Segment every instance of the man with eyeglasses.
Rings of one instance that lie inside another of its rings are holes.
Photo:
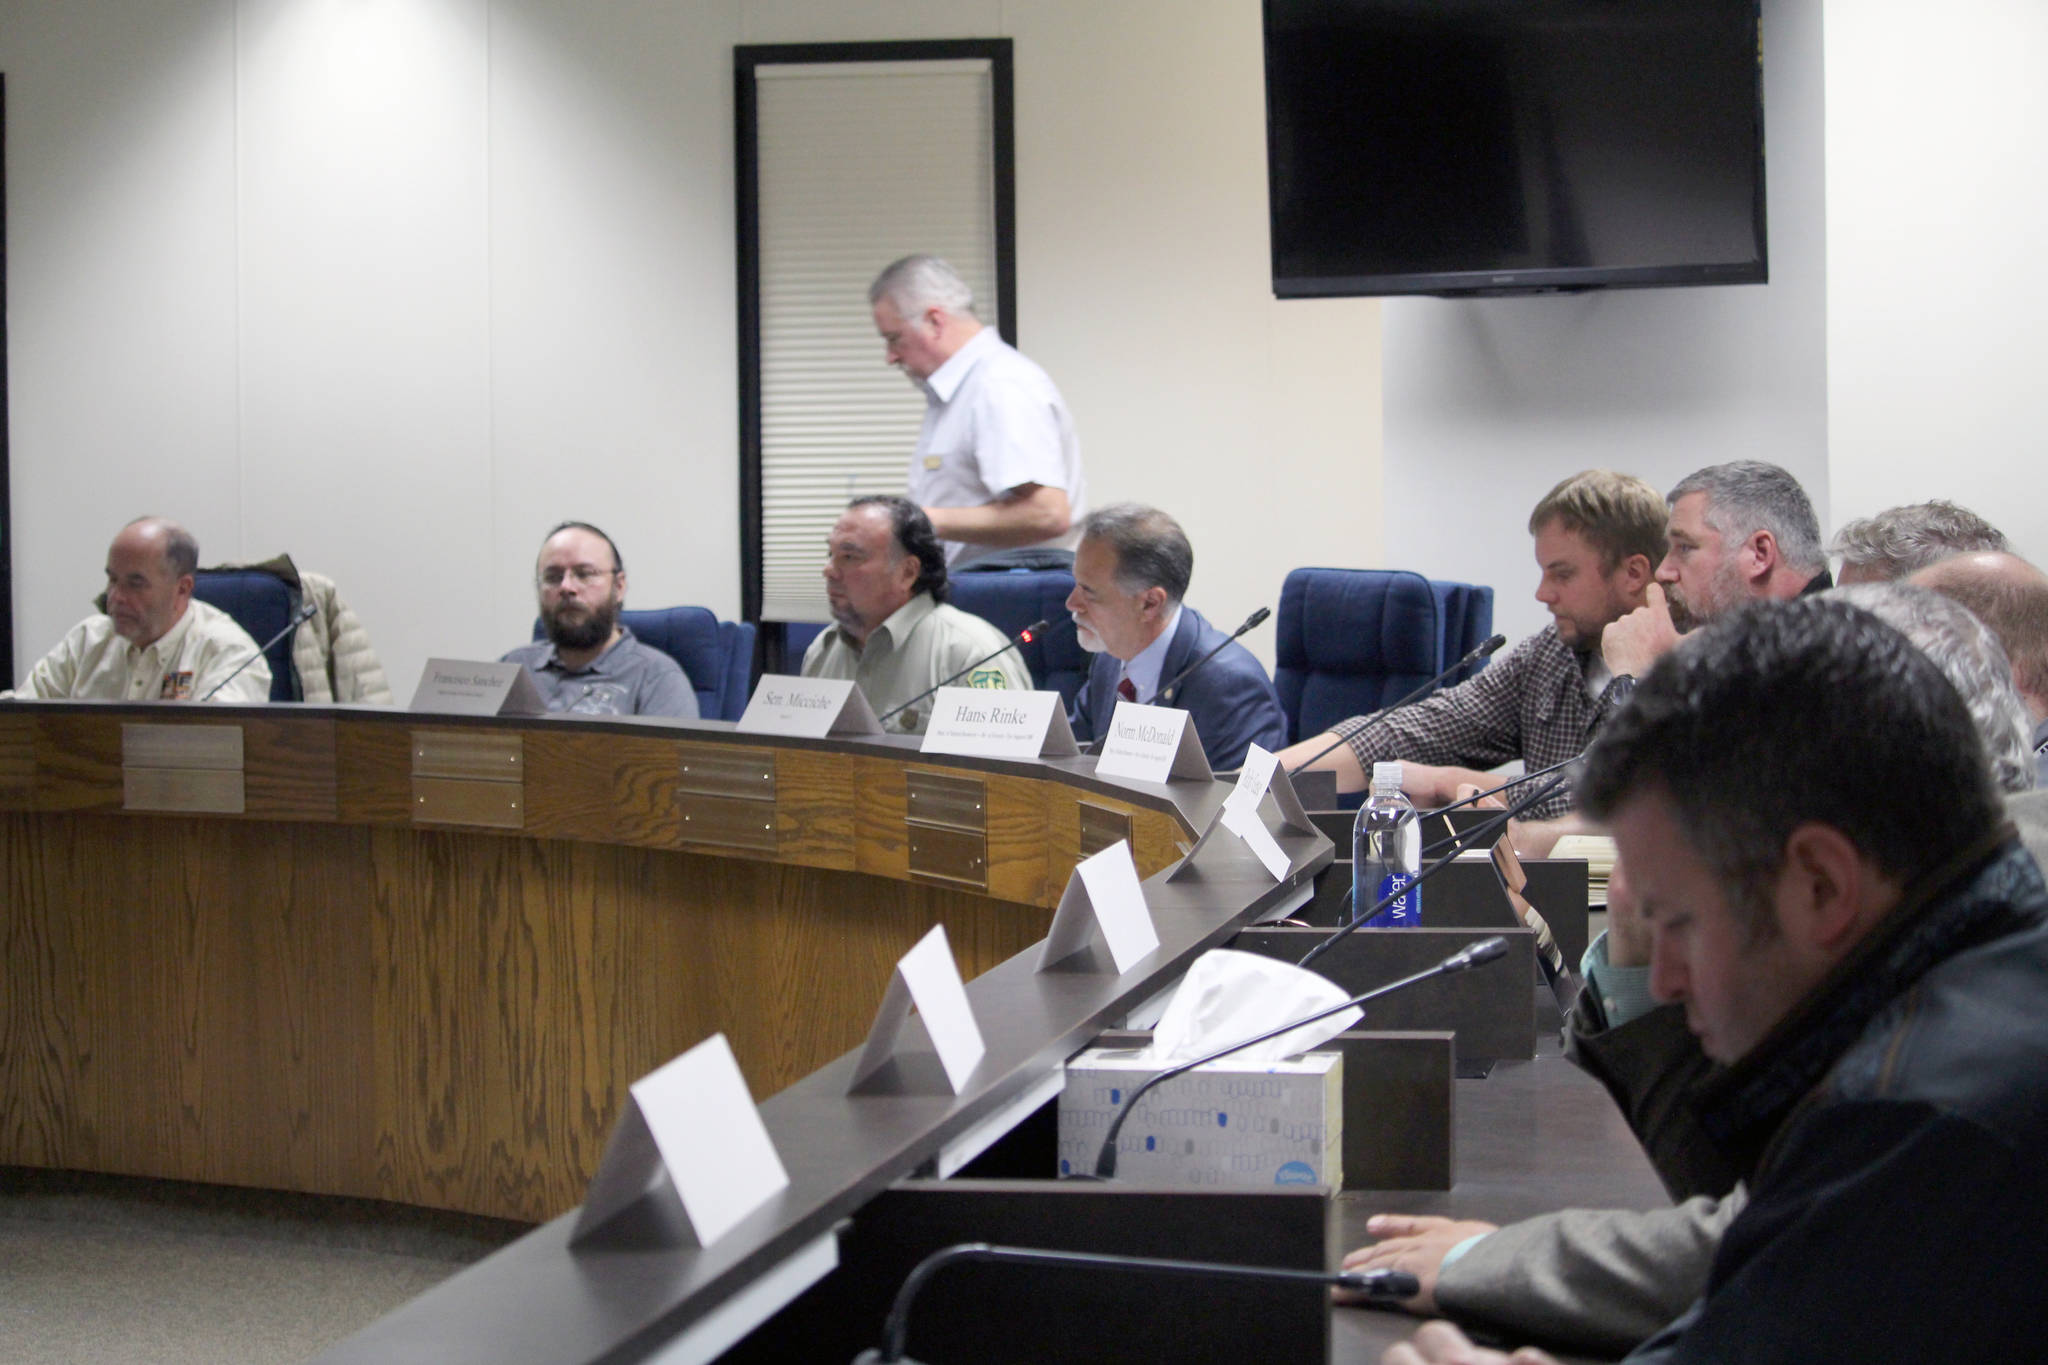
[[[694,687],[679,665],[666,653],[641,643],[618,619],[628,588],[622,559],[610,537],[592,524],[567,520],[552,530],[542,545],[536,568],[539,609],[547,641],[515,648],[503,656],[504,661],[524,664],[532,671],[551,712],[584,715],[647,715],[694,718],[699,714]]]

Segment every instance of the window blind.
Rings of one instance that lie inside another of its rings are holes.
[[[865,294],[873,278],[889,261],[913,252],[931,252],[949,260],[974,289],[980,320],[996,325],[996,249],[991,68],[987,59],[765,64],[756,68],[761,397],[762,619],[815,622],[828,616],[820,574],[826,535],[850,496],[902,492],[925,406],[923,393],[886,365]]]

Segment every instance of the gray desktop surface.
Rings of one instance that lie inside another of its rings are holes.
[[[759,1111],[791,1180],[788,1188],[706,1250],[675,1245],[656,1201],[648,1201],[601,1245],[570,1249],[575,1212],[556,1218],[317,1357],[328,1363],[496,1362],[502,1365],[635,1360],[647,1356],[834,1228],[867,1201],[1016,1100],[1080,1049],[1174,979],[1202,952],[1226,942],[1240,927],[1305,890],[1334,853],[1326,838],[1280,832],[1276,836],[1290,860],[1288,875],[1276,882],[1237,839],[1211,839],[1192,875],[1169,882],[1164,872],[1145,883],[1161,947],[1121,976],[1099,960],[1037,973],[1035,947],[986,972],[966,987],[989,1051],[960,1094],[845,1093],[856,1054],[850,1052],[762,1103]],[[1201,829],[1229,789],[1220,783],[1171,783],[1168,791],[1189,824]],[[1120,789],[1092,776],[1093,760],[1056,760],[1044,765],[1089,774],[1088,784]]]

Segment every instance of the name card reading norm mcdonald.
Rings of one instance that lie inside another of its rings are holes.
[[[724,1034],[715,1034],[633,1083],[571,1236],[571,1246],[580,1243],[641,1197],[669,1197],[654,1187],[663,1171],[682,1206],[695,1246],[708,1247],[790,1184]]]
[[[1017,691],[950,687],[938,689],[930,722],[920,752],[987,758],[1073,757],[1079,752],[1057,691]]]
[[[794,737],[822,738],[831,735],[869,735],[883,732],[873,708],[853,680],[816,678],[763,674],[735,728],[739,732]]]
[[[1120,975],[1159,947],[1159,939],[1149,911],[1128,842],[1121,840],[1080,863],[1069,881],[1042,946],[1036,970],[1042,972],[1084,949],[1099,935],[1104,940]]]
[[[530,672],[523,664],[432,658],[427,662],[409,708],[412,712],[481,716],[535,716],[547,714],[546,702]]]
[[[958,1094],[987,1050],[942,925],[935,925],[898,963],[860,1057],[855,1066],[849,1093],[856,1091],[891,1058],[913,1003],[922,1019],[951,1091]]]
[[[1174,777],[1207,781],[1214,779],[1191,714],[1184,710],[1119,700],[1101,749],[1096,775],[1163,783]]]

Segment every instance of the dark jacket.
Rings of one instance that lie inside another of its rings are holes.
[[[1980,1361],[2031,1357],[2048,1337],[2048,1008],[2048,890],[2034,861],[2017,842],[2009,842],[1900,908],[1763,1042],[1699,1091],[1700,1127],[1749,1179],[1750,1203],[1726,1230],[1701,1302],[1628,1359],[1643,1362]]]
[[[1242,644],[1230,643],[1182,683],[1173,705],[1190,713],[1212,769],[1230,771],[1240,767],[1251,742],[1276,752],[1286,744],[1285,719],[1276,692],[1264,667]],[[1077,695],[1072,723],[1076,738],[1084,742],[1106,733],[1114,713],[1122,663],[1106,652],[1095,656],[1089,675]],[[1162,686],[1229,637],[1184,603],[1159,676]]]

